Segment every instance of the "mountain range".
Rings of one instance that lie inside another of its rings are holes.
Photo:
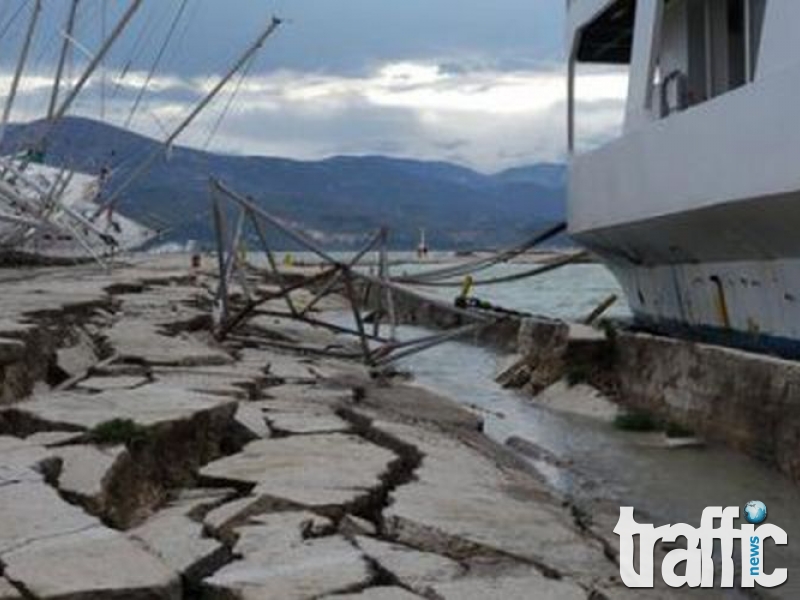
[[[214,238],[210,215],[209,176],[213,175],[235,190],[253,197],[258,204],[333,248],[349,248],[359,244],[368,233],[383,225],[390,227],[393,248],[414,248],[423,228],[433,249],[469,249],[505,246],[528,236],[533,231],[565,219],[565,166],[547,163],[520,167],[489,175],[450,163],[371,156],[339,156],[317,161],[301,161],[282,158],[217,154],[177,146],[158,160],[151,170],[126,192],[117,210],[164,229],[161,241],[185,241],[193,238],[207,244]],[[113,171],[107,188],[112,192],[142,160],[159,147],[159,142],[98,121],[73,117],[64,119],[47,134],[46,163],[95,174],[106,165]],[[3,154],[23,150],[42,135],[43,121],[9,127],[0,149]],[[286,240],[275,240],[275,248],[286,247]]]

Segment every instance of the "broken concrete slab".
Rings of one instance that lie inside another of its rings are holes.
[[[75,442],[81,439],[85,435],[81,432],[71,431],[46,431],[33,434],[24,439],[31,444],[42,446],[48,448],[54,447]]]
[[[84,331],[78,330],[77,339],[74,344],[68,347],[60,348],[56,351],[56,361],[59,368],[71,377],[77,376],[88,371],[92,366],[98,362],[98,357],[92,340]]]
[[[279,541],[287,547],[311,537],[318,537],[334,532],[333,522],[325,517],[305,511],[269,512],[274,509],[274,503],[271,499],[255,496],[248,496],[224,504],[209,512],[204,519],[204,526],[216,537],[235,547],[237,553],[253,552],[263,544]]]
[[[270,427],[268,427],[264,414],[260,408],[247,403],[240,403],[236,411],[234,418],[237,423],[255,438],[268,438],[271,434]]]
[[[233,362],[233,358],[221,349],[212,347],[188,334],[173,336],[162,334],[157,324],[147,320],[131,318],[118,321],[105,333],[109,342],[122,360],[134,360],[153,365],[176,366],[196,366],[229,364]]]
[[[334,414],[310,414],[303,412],[292,413],[288,412],[276,412],[268,411],[263,414],[273,435],[279,436],[284,435],[299,435],[341,433],[352,431],[352,425],[348,422]]]
[[[469,578],[432,586],[433,591],[440,600],[485,600],[489,598],[501,598],[505,600],[528,600],[532,598],[539,600],[586,600],[587,592],[574,582],[547,578],[538,573],[532,571],[527,576],[507,577],[501,577],[494,579]]]
[[[149,598],[161,600],[179,600],[181,596],[181,585],[177,574],[169,569],[157,558],[145,551],[116,531],[98,525],[83,530],[32,541],[17,549],[3,554],[2,559],[6,566],[5,575],[12,583],[23,587],[32,596],[43,600],[54,599],[89,600],[103,598]]]
[[[26,346],[24,342],[17,339],[0,338],[0,365],[7,365],[22,360],[26,351]]]
[[[119,390],[132,389],[146,385],[151,382],[147,377],[132,375],[127,376],[107,377],[94,376],[84,380],[76,387],[99,392]]]
[[[448,558],[432,553],[419,551],[402,545],[385,542],[372,538],[360,536],[355,539],[357,546],[383,569],[393,575],[398,582],[405,587],[423,594],[433,583],[438,582],[450,581],[463,575],[467,571],[458,563]]]
[[[203,582],[208,599],[214,600],[226,600],[230,598],[245,600],[311,600],[324,595],[353,590],[368,585],[372,577],[368,563],[360,552],[342,536],[310,540],[288,549],[279,544],[268,546],[261,551],[228,565]]]
[[[109,500],[107,486],[113,476],[113,472],[127,455],[127,449],[123,446],[117,446],[100,448],[88,445],[73,445],[58,448],[53,450],[62,461],[62,468],[58,480],[58,487],[66,496],[79,502],[94,514],[102,514],[106,507]]]
[[[203,522],[208,531],[212,533],[216,538],[223,540],[230,545],[234,544],[238,536],[234,529],[243,525],[252,517],[269,509],[271,503],[258,496],[247,496],[227,502],[209,511],[204,517]]]
[[[453,439],[438,433],[411,426],[391,423],[374,423],[373,427],[418,448],[425,457],[411,482],[394,490],[391,495],[391,504],[384,512],[385,527],[391,536],[412,546],[451,556],[468,556],[495,552],[516,557],[558,572],[604,577],[614,574],[611,563],[605,558],[601,544],[584,536],[571,522],[571,518],[541,484],[521,473],[504,469],[486,456]]]
[[[238,539],[234,547],[234,552],[240,555],[247,556],[258,553],[265,547],[271,544],[278,544],[285,548],[290,548],[301,544],[308,539],[322,537],[334,533],[335,525],[330,519],[305,511],[290,511],[285,512],[261,514],[250,519],[250,524],[237,529]]]
[[[24,547],[34,541],[71,533],[99,525],[99,521],[61,499],[53,488],[40,481],[23,481],[0,486],[0,557],[13,550]]]
[[[343,517],[339,524],[339,531],[344,535],[349,537],[362,536],[377,536],[378,530],[374,523],[365,519],[349,514]]]
[[[194,520],[199,519],[212,510],[225,503],[230,501],[237,496],[237,491],[229,488],[189,488],[181,490],[174,498],[173,497],[159,513],[162,514],[166,512],[186,516]]]
[[[258,316],[248,321],[248,327],[254,328],[267,337],[300,345],[327,347],[336,342],[336,337],[330,330],[303,322],[287,318],[268,316]]]
[[[167,567],[192,581],[196,581],[210,575],[228,562],[231,554],[224,545],[215,539],[204,535],[203,525],[186,517],[167,510],[167,514],[156,514],[142,525],[128,532],[130,537],[143,543],[149,551],[160,558]]]
[[[366,589],[362,592],[349,594],[339,594],[326,596],[321,600],[419,600],[423,596],[419,596],[399,587],[374,587]]]
[[[555,411],[568,413],[612,423],[619,412],[619,406],[610,400],[596,388],[590,385],[581,383],[571,386],[567,381],[562,379],[546,388],[532,399],[535,403]]]
[[[397,457],[394,453],[355,436],[344,434],[323,434],[310,436],[295,436],[256,441],[247,445],[241,453],[215,461],[203,468],[200,473],[204,478],[241,485],[254,485],[253,495],[272,499],[278,504],[322,510],[328,509],[336,512],[368,500],[370,496],[378,492]]]
[[[204,395],[175,386],[156,383],[146,387],[129,390],[120,390],[97,394],[89,394],[72,391],[50,393],[2,410],[0,414],[9,411],[26,416],[36,421],[48,424],[50,428],[60,427],[64,429],[87,430],[112,420],[127,419],[146,427],[177,421],[188,420],[200,413],[212,412],[233,413],[236,404],[228,399]]]
[[[24,600],[24,597],[19,590],[10,583],[7,579],[0,577],[0,600]]]
[[[61,461],[54,453],[44,447],[24,439],[7,436],[0,436],[0,485],[5,485],[16,482],[25,481],[31,481],[36,482],[44,479],[53,480],[58,474],[61,467]]]

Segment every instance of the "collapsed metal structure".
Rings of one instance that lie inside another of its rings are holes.
[[[506,261],[562,232],[565,226],[560,224],[534,236],[526,243],[488,258],[399,279],[391,278],[388,256],[388,228],[382,228],[371,235],[363,247],[346,260],[334,257],[306,235],[260,207],[253,198],[236,192],[219,180],[211,178],[210,188],[219,274],[213,312],[215,335],[221,340],[233,335],[255,314],[295,319],[316,327],[354,336],[359,341],[359,352],[353,352],[291,345],[272,339],[260,338],[259,343],[268,346],[293,349],[343,358],[360,359],[371,368],[381,371],[400,359],[452,340],[472,334],[513,317],[510,313],[474,308],[462,308],[421,294],[408,286],[430,284],[436,279],[456,277]],[[401,341],[397,337],[398,320],[395,308],[395,296],[399,293],[411,296],[454,316],[461,324],[448,331]],[[323,271],[290,282],[279,267],[267,233],[277,231],[320,259]],[[310,312],[324,297],[335,293],[345,298],[353,315],[354,327],[348,327],[311,316]],[[249,227],[266,257],[268,268],[262,270],[246,260],[241,251]],[[584,258],[585,253],[573,253],[550,264],[537,267],[536,273],[545,272]],[[248,272],[256,274],[278,286],[276,291],[258,292],[248,279]],[[313,296],[301,309],[293,299],[291,294],[301,289],[312,290]],[[362,261],[372,252],[377,253],[377,275],[367,271]],[[286,305],[286,311],[263,310],[264,304],[281,299]],[[235,281],[240,285],[241,299],[231,292]],[[381,334],[384,323],[388,328],[388,336]],[[234,215],[233,223],[228,222],[230,213]]]

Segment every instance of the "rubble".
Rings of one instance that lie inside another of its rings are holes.
[[[544,485],[516,467],[481,435],[482,419],[456,402],[419,388],[373,381],[364,365],[292,352],[291,346],[340,345],[341,338],[324,330],[265,315],[247,325],[288,345],[286,351],[232,339],[220,344],[209,333],[207,273],[187,274],[188,259],[153,258],[107,273],[68,270],[28,281],[0,284],[0,308],[8,308],[0,325],[0,369],[4,374],[0,426],[0,599],[98,600],[103,598],[308,600],[319,599],[406,600],[416,598],[531,598],[586,598],[595,587],[612,589],[616,568],[594,536],[579,528],[570,514]],[[60,356],[69,380],[48,381],[47,372]],[[92,332],[79,345],[69,327]],[[503,565],[492,577],[478,566],[486,563]],[[347,305],[328,297],[318,308],[340,308]],[[310,300],[312,293],[302,290],[295,295]]]

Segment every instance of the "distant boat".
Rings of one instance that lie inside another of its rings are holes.
[[[570,155],[568,205],[570,236],[602,258],[620,281],[638,323],[655,331],[695,337],[744,348],[800,357],[800,143],[800,130],[795,126],[800,86],[800,60],[794,24],[800,23],[800,2],[684,0],[660,1],[571,0],[568,5],[569,84],[568,123]],[[583,63],[619,65],[628,69],[628,93],[622,135],[599,148],[581,153],[576,150],[576,70]]]
[[[68,6],[66,26],[61,33],[63,41],[46,118],[35,130],[34,139],[15,155],[0,157],[0,262],[56,262],[90,258],[102,262],[120,252],[138,249],[154,239],[158,232],[116,211],[122,194],[160,158],[171,149],[172,145],[236,74],[243,71],[266,40],[283,22],[274,16],[259,37],[168,136],[162,145],[136,167],[123,183],[108,191],[112,165],[102,165],[98,176],[46,165],[47,136],[64,116],[93,74],[102,64],[104,57],[128,26],[144,0],[131,0],[111,33],[104,37],[103,42],[73,86],[60,98],[64,65],[73,45],[81,45],[75,40],[74,28],[81,0],[71,0]],[[0,141],[7,127],[19,84],[23,76],[42,7],[42,0],[34,0],[29,22],[21,48],[10,93],[6,100],[0,127]],[[153,63],[129,116],[130,121],[164,52],[160,52]],[[179,6],[162,48],[166,47],[184,13],[185,2]]]
[[[425,229],[420,229],[420,239],[419,243],[417,247],[417,255],[419,259],[425,259],[428,257],[429,249],[426,240],[426,234]]]

